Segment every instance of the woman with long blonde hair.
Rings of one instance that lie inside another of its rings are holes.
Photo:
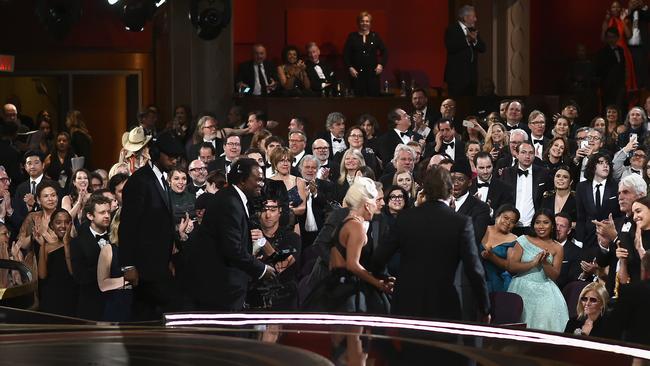
[[[503,149],[508,146],[509,142],[509,136],[505,127],[502,123],[498,122],[493,122],[490,126],[487,131],[483,147],[483,151],[490,153],[494,161],[501,157]]]

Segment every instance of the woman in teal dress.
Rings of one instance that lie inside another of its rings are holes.
[[[507,264],[507,254],[510,248],[514,247],[517,238],[511,231],[519,220],[520,214],[518,210],[511,204],[504,204],[495,211],[495,224],[488,227],[481,241],[481,256],[484,262],[486,273],[486,280],[489,292],[506,292],[512,278],[511,274],[506,270]]]
[[[554,216],[550,210],[542,209],[533,215],[533,232],[529,235],[523,235],[517,238],[517,242],[508,254],[508,271],[515,274],[509,286],[508,291],[520,295],[523,300],[524,306],[522,321],[530,328],[551,331],[562,332],[569,318],[567,306],[562,293],[554,282],[559,275],[563,258],[563,247],[553,239],[555,235],[555,225]]]

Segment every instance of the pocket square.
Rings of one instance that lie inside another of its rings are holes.
[[[616,199],[617,199],[617,196],[612,196],[614,197],[610,197],[609,200]]]

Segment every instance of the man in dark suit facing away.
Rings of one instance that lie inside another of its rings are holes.
[[[452,197],[452,180],[448,171],[440,167],[435,167],[428,172],[423,184],[426,201],[422,205],[402,212],[397,218],[394,229],[390,234],[388,239],[379,246],[374,254],[371,267],[372,273],[379,273],[396,251],[400,249],[401,257],[399,269],[400,276],[396,284],[392,309],[394,314],[416,317],[461,320],[461,306],[458,293],[454,287],[454,277],[459,264],[462,261],[478,307],[479,321],[489,321],[490,304],[483,266],[479,258],[474,236],[472,221],[469,217],[456,213],[450,208],[448,203]]]
[[[168,185],[166,174],[176,163],[178,157],[183,155],[183,147],[171,133],[161,133],[150,148],[151,162],[135,171],[124,186],[122,195],[123,205],[121,213],[121,221],[118,232],[120,248],[119,252],[120,265],[127,268],[125,272],[125,279],[134,285],[133,316],[135,320],[149,320],[160,319],[163,312],[177,311],[181,310],[182,304],[180,292],[170,268],[174,237],[174,226],[169,183]]]
[[[199,239],[192,243],[188,254],[191,274],[194,278],[190,291],[196,306],[201,310],[224,311],[241,311],[244,306],[249,281],[271,278],[276,275],[275,270],[257,259],[253,255],[253,247],[259,239],[265,239],[259,229],[255,229],[249,225],[250,218],[256,215],[251,201],[260,195],[264,180],[262,171],[257,162],[249,158],[241,158],[233,164],[228,175],[229,186],[219,191],[209,203],[199,230]]]
[[[641,281],[621,286],[620,295],[611,315],[612,319],[612,324],[616,327],[613,335],[628,342],[638,343],[646,345],[650,345],[650,332],[648,332],[650,325],[650,317],[648,317],[647,310],[650,306],[650,252],[646,252],[641,260]]]
[[[484,43],[480,38],[476,29],[477,18],[474,6],[466,5],[459,9],[458,14],[458,20],[449,26],[445,33],[445,44],[447,51],[447,61],[445,69],[445,81],[447,82],[449,95],[454,96],[475,96],[477,92],[477,82],[478,78],[477,65],[478,54],[485,52],[486,48]]]

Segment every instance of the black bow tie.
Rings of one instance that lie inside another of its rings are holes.
[[[343,140],[340,138],[333,138],[333,142],[342,143]]]
[[[479,189],[485,187],[485,188],[489,188],[490,183],[488,182],[482,183],[478,182],[477,184],[477,188]]]
[[[233,163],[231,161],[225,160],[225,166],[229,166]]]
[[[631,172],[638,174],[641,174],[640,170],[635,170],[637,169],[630,168]]]
[[[530,171],[526,170],[517,169],[517,172],[518,176],[525,175],[523,176],[527,177],[529,172]]]
[[[533,143],[536,144],[544,145],[543,144],[543,140],[541,139],[537,140],[539,139],[533,139]]]
[[[400,137],[409,136],[410,138],[410,136],[409,132],[400,132]]]
[[[447,147],[454,148],[455,144],[455,142],[451,142],[449,143],[445,143],[443,144]]]
[[[102,238],[103,239],[107,242],[110,242],[109,238],[109,234],[107,233],[106,233],[102,235],[95,235],[95,239],[99,242]]]

